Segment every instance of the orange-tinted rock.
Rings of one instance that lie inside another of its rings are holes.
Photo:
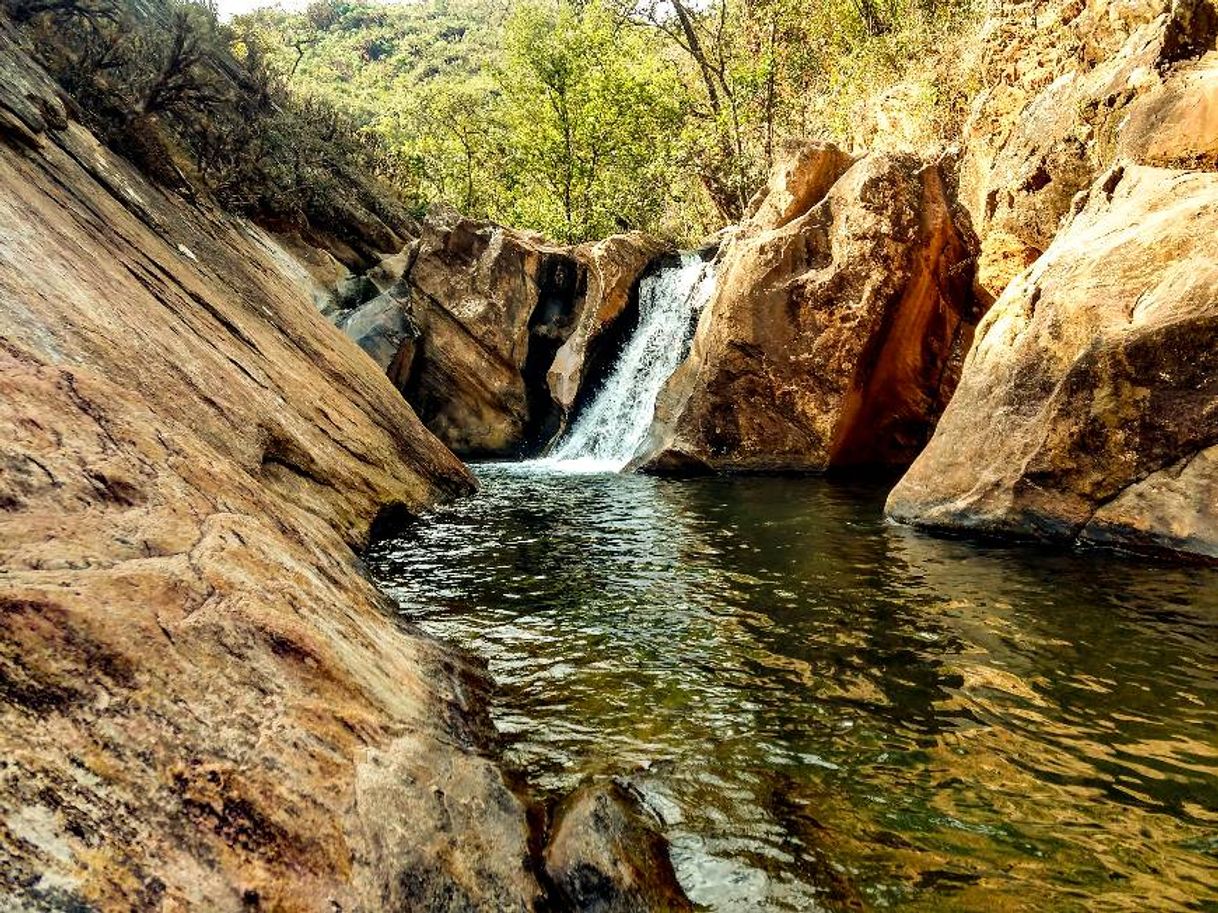
[[[694,908],[680,887],[669,856],[668,847],[653,818],[630,791],[615,783],[583,787],[567,798],[556,811],[554,829],[544,852],[545,871],[562,909],[580,913],[692,913]]]
[[[316,312],[310,271],[287,269],[283,248],[247,223],[195,209],[156,188],[64,117],[55,92],[0,31],[0,71],[22,78],[0,84],[0,752],[0,909],[324,911],[378,909],[408,887],[414,896],[460,897],[467,910],[528,910],[538,891],[524,863],[523,814],[493,767],[476,755],[484,725],[484,674],[452,651],[404,627],[361,572],[356,555],[378,515],[420,508],[472,486],[466,470],[420,423],[377,367]]]
[[[793,162],[778,166],[766,192],[753,204],[754,215],[725,240],[717,261],[717,288],[700,319],[690,355],[661,391],[644,469],[657,472],[794,469],[821,470],[843,465],[908,463],[924,443],[951,392],[976,318],[970,309],[968,255],[939,167],[910,156],[874,154],[855,162],[831,145],[813,144],[793,151]]]
[[[985,87],[976,98],[962,138],[961,200],[981,241],[977,277],[981,295],[991,301],[1049,245],[1069,213],[1074,196],[1085,189],[1118,158],[1140,164],[1213,169],[1218,163],[1218,117],[1214,92],[1218,11],[1210,0],[1160,0],[1116,5],[1105,0],[993,3],[982,35]]]
[[[1120,165],[1099,179],[1079,205],[1080,210],[1037,262],[1009,286],[980,326],[959,387],[932,440],[888,499],[888,513],[896,519],[934,529],[960,529],[1105,543],[1218,557],[1218,483],[1214,455],[1218,432],[1218,174]]]
[[[554,246],[535,234],[468,219],[441,209],[426,221],[417,253],[389,294],[399,298],[416,333],[408,339],[410,371],[399,371],[401,390],[431,430],[458,453],[470,455],[512,455],[537,451],[564,427],[584,377],[587,358],[604,331],[622,315],[637,277],[663,245],[638,233],[575,247]],[[381,324],[392,323],[392,315],[382,315]]]

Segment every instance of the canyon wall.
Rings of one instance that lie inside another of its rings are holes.
[[[457,454],[468,457],[519,456],[539,452],[568,426],[588,371],[611,355],[617,336],[610,331],[628,314],[638,276],[668,246],[639,232],[618,235],[596,242],[572,246],[554,245],[538,235],[464,217],[440,206],[424,221],[420,237],[404,250],[397,280],[373,300],[337,315],[338,324],[381,364],[430,430]]]
[[[925,443],[953,388],[978,315],[972,303],[969,236],[959,228],[952,198],[950,163],[929,162],[912,155],[873,153],[856,160],[829,143],[792,144],[751,206],[749,217],[722,238],[714,294],[701,315],[690,354],[661,391],[647,452],[637,462],[645,471],[676,474],[726,470],[816,470],[859,465],[906,465]]]
[[[1218,484],[1214,456],[1218,438],[1218,91],[1218,12],[1211,3],[1182,0],[1171,4],[1015,4],[996,7],[985,36],[1000,76],[978,97],[964,140],[960,197],[980,235],[979,293],[997,296],[964,367],[962,382],[931,442],[889,498],[888,515],[926,528],[990,532],[1218,557]]]
[[[55,86],[21,52],[0,24],[0,714],[0,906],[6,910],[531,910],[540,890],[528,867],[524,808],[480,750],[489,736],[485,673],[462,656],[398,623],[392,605],[364,578],[356,555],[373,526],[472,489],[470,474],[421,424],[380,369],[317,313],[318,278],[256,227],[158,189],[72,120]]]

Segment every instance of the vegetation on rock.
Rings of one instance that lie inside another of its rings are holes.
[[[348,112],[321,97],[293,93],[262,39],[247,28],[220,24],[213,7],[175,0],[136,6],[121,0],[0,0],[0,4],[38,59],[76,105],[71,113],[160,184],[191,196],[208,195],[224,207],[279,230],[331,235],[364,261],[372,251],[397,249],[411,217],[383,178],[393,174],[385,148],[366,135]]]
[[[391,176],[416,212],[441,199],[472,215],[541,231],[556,239],[576,242],[631,228],[688,241],[738,219],[773,165],[783,136],[821,134],[851,145],[916,148],[956,134],[970,91],[970,69],[952,42],[974,23],[974,0],[836,0],[818,5],[772,0],[763,3],[607,0],[520,0],[504,5],[482,0],[444,0],[385,6],[356,0],[318,0],[300,14],[266,10],[238,20],[235,29],[258,38],[300,97],[321,98],[345,109],[392,159]],[[884,108],[893,92],[900,100],[899,124]]]

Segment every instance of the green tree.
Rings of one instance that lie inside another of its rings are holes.
[[[511,212],[519,220],[565,240],[580,240],[628,227],[648,227],[664,208],[664,182],[673,160],[673,139],[684,115],[682,85],[640,35],[622,27],[606,6],[591,2],[579,7],[563,2],[552,4],[530,3],[520,5],[506,23],[506,59],[497,76],[502,89],[507,146],[511,158],[509,180],[514,189]]]

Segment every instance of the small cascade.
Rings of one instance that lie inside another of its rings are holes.
[[[561,470],[581,472],[618,472],[628,464],[646,440],[660,390],[686,355],[690,330],[697,315],[709,299],[714,286],[714,266],[696,254],[684,253],[677,264],[665,267],[642,280],[639,287],[639,325],[606,380],[572,426],[542,462]]]

